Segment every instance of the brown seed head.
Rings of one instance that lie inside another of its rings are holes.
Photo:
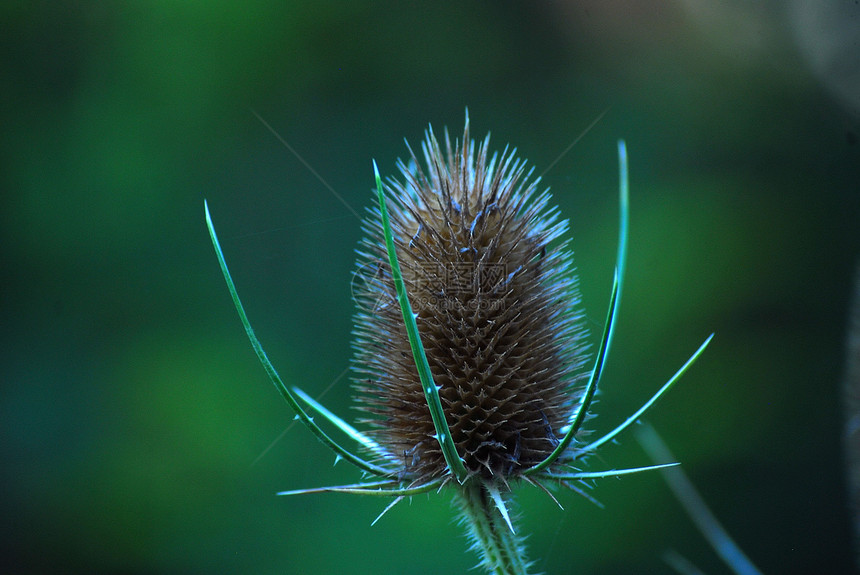
[[[529,182],[524,163],[509,150],[487,157],[488,136],[478,147],[469,137],[468,117],[463,140],[452,145],[446,131],[444,154],[431,128],[422,144],[426,168],[421,167],[412,151],[410,164],[399,163],[402,181],[388,181],[389,213],[398,256],[417,324],[457,451],[471,474],[505,482],[543,459],[553,450],[571,414],[584,361],[584,329],[570,253],[561,237],[567,230],[567,222],[559,219],[556,207],[549,207],[549,191],[537,192],[537,180]],[[448,473],[413,358],[391,276],[379,212],[376,208],[364,225],[366,235],[358,250],[361,285],[356,286],[355,350],[356,386],[362,408],[381,445],[403,463],[403,478],[419,484]]]

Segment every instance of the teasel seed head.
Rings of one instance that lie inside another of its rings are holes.
[[[391,225],[403,277],[426,354],[455,447],[470,476],[505,484],[547,457],[555,448],[578,400],[585,360],[585,330],[571,254],[566,241],[567,222],[561,219],[548,190],[542,191],[513,149],[488,155],[489,135],[479,145],[470,139],[468,115],[462,141],[451,142],[446,130],[443,149],[430,128],[422,145],[424,167],[410,148],[410,162],[399,162],[400,179],[389,179],[386,186]],[[358,307],[354,331],[356,387],[361,408],[377,440],[402,466],[402,480],[419,485],[445,476],[448,471],[421,384],[397,299],[385,243],[380,210],[375,208],[364,222],[365,237],[360,244],[355,294]]]
[[[616,264],[607,317],[587,384],[583,386],[584,330],[570,254],[562,237],[567,230],[546,190],[540,193],[513,150],[487,156],[489,136],[478,147],[470,140],[468,116],[461,145],[445,135],[445,154],[430,129],[422,146],[426,168],[422,168],[412,151],[410,164],[399,163],[403,180],[389,180],[387,196],[374,161],[378,206],[364,223],[366,235],[359,249],[358,285],[353,284],[358,308],[355,326],[357,390],[376,439],[354,428],[303,391],[284,383],[256,336],[236,290],[205,201],[206,223],[220,268],[249,341],[272,383],[300,420],[327,448],[379,481],[278,492],[281,496],[327,491],[394,496],[377,520],[403,498],[442,487],[456,478],[455,503],[487,573],[526,575],[529,568],[521,538],[515,532],[510,511],[510,480],[521,478],[544,489],[555,500],[544,482],[556,482],[582,493],[569,482],[670,467],[673,463],[596,472],[579,472],[571,464],[602,446],[639,419],[697,360],[713,337],[713,333],[654,395],[625,421],[595,441],[573,447],[592,404],[610,348],[621,295],[627,251],[629,200],[626,144],[618,140],[620,217]],[[379,460],[370,462],[344,448],[315,422],[315,415],[357,442]]]

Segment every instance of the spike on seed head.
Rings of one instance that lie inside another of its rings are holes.
[[[406,287],[434,379],[457,451],[470,474],[504,483],[548,456],[557,444],[561,428],[568,424],[585,358],[584,331],[571,255],[561,237],[568,227],[550,204],[549,191],[539,192],[524,164],[511,149],[488,157],[489,135],[478,146],[470,137],[467,117],[463,140],[452,143],[446,130],[443,150],[430,128],[422,145],[425,168],[411,150],[410,163],[398,162],[402,179],[387,182],[391,226]],[[448,470],[413,359],[395,290],[385,247],[380,213],[377,207],[364,222],[365,237],[359,247],[359,268],[365,280],[356,290],[355,349],[356,387],[362,407],[381,445],[403,462],[403,478],[420,483],[444,476]]]

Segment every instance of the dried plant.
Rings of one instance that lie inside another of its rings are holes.
[[[705,349],[710,336],[646,404],[604,437],[585,443],[583,429],[608,355],[621,295],[627,241],[628,213],[627,165],[625,143],[619,142],[620,182],[620,219],[617,261],[608,314],[592,368],[586,369],[586,335],[571,255],[564,237],[568,226],[524,165],[511,150],[489,155],[489,136],[479,144],[470,139],[468,117],[462,140],[453,142],[445,132],[444,151],[430,129],[422,146],[424,168],[410,148],[410,161],[398,163],[402,180],[390,179],[384,187],[374,162],[378,203],[364,223],[365,238],[360,244],[356,294],[354,382],[367,431],[359,431],[298,389],[285,385],[267,358],[243,310],[206,208],[207,225],[230,293],[254,349],[273,383],[300,419],[328,448],[377,480],[353,484],[282,492],[292,494],[332,491],[393,497],[383,513],[406,496],[447,488],[456,492],[461,518],[488,574],[526,574],[531,567],[509,511],[512,487],[524,482],[541,488],[558,503],[552,492],[559,483],[581,494],[576,482],[674,465],[583,472],[575,465],[629,426],[672,386]],[[319,415],[361,446],[361,455],[344,448],[313,421]]]

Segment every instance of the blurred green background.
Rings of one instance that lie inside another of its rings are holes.
[[[632,205],[629,273],[616,341],[592,425],[604,433],[642,404],[713,330],[717,335],[704,357],[648,416],[737,541],[766,573],[850,573],[850,543],[841,457],[839,388],[852,272],[860,246],[860,109],[856,57],[829,51],[842,24],[856,53],[860,6],[842,1],[832,24],[799,2],[435,2],[260,2],[6,2],[1,9],[0,135],[2,324],[2,571],[8,573],[92,573],[419,574],[464,573],[475,564],[444,493],[402,503],[371,527],[386,501],[333,494],[277,499],[275,491],[356,481],[359,474],[334,460],[303,428],[288,428],[292,416],[261,370],[235,315],[204,226],[203,199],[207,198],[228,260],[257,332],[284,377],[352,420],[349,366],[352,305],[349,288],[361,223],[354,217],[372,203],[372,157],[388,175],[429,123],[459,135],[467,106],[476,138],[492,131],[495,148],[511,143],[541,172],[559,159],[544,178],[571,224],[585,307],[598,334],[609,296],[617,221],[617,138],[626,138],[631,159]],[[670,573],[660,556],[671,547],[711,574],[727,573],[655,473],[598,481],[593,493],[605,510],[572,493],[561,493],[564,512],[532,487],[519,490],[521,527],[540,571],[557,574]],[[589,470],[642,465],[647,459],[629,432],[589,461]],[[345,205],[254,116],[256,110],[352,209]],[[608,108],[605,118],[566,155],[558,156],[591,121]]]

